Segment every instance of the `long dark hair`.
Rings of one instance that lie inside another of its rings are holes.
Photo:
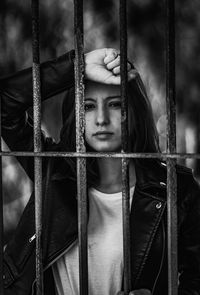
[[[129,142],[130,152],[148,152],[155,153],[160,151],[159,144],[158,136],[154,121],[153,116],[151,105],[143,83],[139,75],[136,78],[129,81],[127,85],[128,101],[128,106],[129,112],[128,116],[129,120]],[[61,130],[60,139],[60,144],[61,150],[68,151],[76,151],[76,137],[75,114],[75,92],[74,88],[71,88],[66,95],[63,102],[62,112],[63,120],[63,126]],[[95,159],[88,158],[87,163],[88,183],[93,183],[97,181],[98,175],[97,167]],[[67,161],[71,168],[72,173],[75,179],[76,177],[76,159],[68,159]],[[134,161],[139,165],[141,161],[139,159]],[[86,145],[87,152],[90,148]]]

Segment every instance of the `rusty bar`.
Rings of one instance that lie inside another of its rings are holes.
[[[39,40],[39,0],[32,0],[32,43],[33,65],[32,69],[33,79],[33,104],[34,126],[34,152],[41,152],[41,94],[40,71],[40,63]],[[34,158],[34,182],[35,204],[35,216],[36,238],[36,295],[43,295],[43,278],[42,255],[41,239],[42,231],[42,159],[36,155]]]
[[[4,295],[3,280],[3,256],[4,238],[4,231],[3,214],[3,200],[2,183],[2,156],[0,156],[0,294]],[[0,139],[1,137],[1,115],[0,117]],[[1,101],[0,103],[0,112],[1,110]],[[0,146],[0,150],[1,152],[1,148]]]
[[[35,152],[37,153],[29,152],[0,152],[0,156],[17,156],[21,157],[25,156],[52,157],[65,157],[72,158],[70,157],[77,158],[77,157],[84,158],[128,158],[132,159],[137,158],[144,158],[142,159],[149,158],[155,158],[163,160],[166,160],[167,158],[172,159],[200,159],[200,154],[196,153],[173,153],[175,154],[163,153],[161,154],[159,153],[116,153],[110,152],[106,153],[80,152]]]
[[[120,62],[121,74],[121,101],[122,105],[121,112],[121,128],[122,134],[121,138],[122,142],[122,153],[128,152],[128,112],[127,89],[127,4],[126,0],[120,0],[120,48],[121,58]],[[131,283],[130,246],[130,201],[129,178],[129,160],[125,158],[122,158],[122,204],[123,226],[123,246],[124,268],[124,294],[128,294],[131,290]]]
[[[76,152],[85,152],[86,150],[84,140],[85,119],[84,100],[84,51],[83,28],[83,0],[74,0],[74,15],[75,57],[75,89],[76,111]],[[78,157],[77,160],[77,182],[78,204],[78,230],[79,252],[79,279],[80,295],[88,295],[88,264],[87,241],[87,192],[86,169],[86,159]]]
[[[3,256],[4,238],[3,221],[3,202],[2,185],[2,157],[0,157],[0,211],[1,209],[0,216],[0,294],[4,295],[3,280]]]
[[[167,153],[176,153],[176,122],[175,81],[175,0],[167,0],[166,4],[167,14],[167,23],[166,34],[167,48],[166,52],[167,56],[166,71],[166,93],[167,115]],[[168,225],[167,229],[168,237],[168,287],[169,285],[168,294],[171,295],[178,295],[178,270],[177,237],[177,191],[176,164],[176,159],[167,159],[167,217]]]
[[[169,289],[168,294],[171,295],[177,295],[178,293],[178,270],[177,265],[178,261],[177,252],[177,205],[176,192],[177,188],[176,169],[176,165],[175,167],[176,160],[172,159],[168,159],[167,162],[167,188],[168,200],[167,205],[168,227],[168,232],[167,230],[168,236],[168,281]]]

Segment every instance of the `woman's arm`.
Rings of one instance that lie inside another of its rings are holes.
[[[1,109],[2,127],[2,136],[5,141],[11,150],[18,151],[33,151],[33,125],[32,118],[28,116],[27,109],[31,106],[33,102],[32,79],[32,67],[21,71],[9,77],[0,80]],[[74,66],[73,64],[74,52],[72,51],[54,60],[41,64],[41,85],[42,99],[43,101],[48,98],[73,86],[74,82]],[[19,157],[18,159],[21,164],[30,178],[33,179],[33,160],[29,157]],[[42,134],[42,143],[45,144],[45,139]]]
[[[9,77],[0,80],[0,87],[2,119],[2,134],[3,138],[11,150],[18,151],[33,151],[33,123],[31,118],[27,114],[27,109],[33,104],[32,77],[32,69],[30,68],[19,72]],[[41,85],[42,101],[51,97],[68,89],[74,85],[74,65],[73,61],[75,56],[74,51],[70,51],[70,52],[54,60],[46,62],[41,64]],[[85,54],[85,77],[88,79],[104,83],[115,84],[120,84],[119,69],[119,64],[120,62],[117,51],[114,49],[103,48]],[[22,157],[18,159],[31,179],[33,176],[33,167],[31,158],[26,157]],[[42,136],[43,145],[45,145],[45,138]]]
[[[41,83],[42,101],[59,93],[73,86],[74,82],[74,66],[73,61],[74,55],[74,51],[70,51],[69,53],[63,55],[56,59],[42,63],[41,66]],[[14,100],[19,103],[24,105],[24,109],[32,106],[33,101],[32,80],[32,68],[29,68],[18,72],[11,76],[4,78],[0,80],[0,91],[4,103],[7,104],[7,99]],[[10,105],[8,105],[8,106],[10,110]]]

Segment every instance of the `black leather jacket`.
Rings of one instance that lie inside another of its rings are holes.
[[[166,164],[156,160],[146,160],[136,166],[136,176],[137,180],[131,210],[131,255],[132,289],[146,288],[151,290],[154,295],[167,294],[168,289],[167,280],[167,245],[166,222]],[[43,254],[45,294],[54,295],[54,283],[51,268],[52,263],[65,252],[68,247],[77,239],[77,214],[76,181],[71,178],[68,163],[61,158],[44,159],[43,168],[44,174],[43,183],[44,207],[42,240],[43,244]],[[195,295],[200,294],[200,190],[189,169],[177,165],[178,193],[178,243],[179,291],[179,295]],[[35,241],[34,200],[31,196],[13,237],[7,245],[4,255],[4,277],[5,295],[26,295],[34,293],[35,269]],[[32,128],[32,121],[26,116],[26,111],[32,104],[32,83],[31,68],[20,72],[10,77],[1,80],[0,90],[2,105],[2,135],[10,148],[16,151],[33,151]],[[73,57],[75,53],[71,52],[53,61],[42,64],[41,70],[42,96],[44,100],[73,86],[74,82],[73,74]],[[29,176],[33,179],[33,158],[21,157],[20,162]],[[43,136],[42,140],[44,150],[56,150],[57,146],[52,140]]]

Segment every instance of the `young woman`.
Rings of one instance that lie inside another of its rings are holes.
[[[131,160],[130,164],[131,228],[131,257],[132,295],[151,294],[159,295],[168,293],[167,274],[166,198],[166,164],[157,160]],[[51,295],[56,294],[79,295],[78,270],[77,219],[76,180],[75,159],[48,158],[43,161],[44,178],[43,201],[43,233],[42,238],[45,294]],[[121,161],[117,159],[99,159],[87,159],[89,213],[88,228],[89,295],[110,295],[123,294],[123,261],[121,197]],[[119,55],[115,49],[101,49],[85,54],[86,87],[85,100],[85,120],[86,124],[85,135],[87,151],[108,152],[119,152],[121,148],[121,112]],[[179,295],[200,294],[200,209],[199,188],[189,169],[177,166],[178,194],[179,287]],[[34,200],[32,195],[25,209],[14,236],[5,249],[4,262],[4,283],[6,295],[21,295],[34,294],[35,272],[35,237]],[[32,105],[32,89],[31,70],[27,69],[1,81],[2,117],[2,134],[9,147],[13,150],[33,150],[32,129],[32,121],[26,114],[28,107]],[[75,151],[74,73],[73,68],[74,53],[71,52],[55,60],[41,65],[42,97],[46,99],[67,89],[68,91],[63,104],[63,124],[59,144],[55,144],[52,140],[42,135],[43,150]],[[159,152],[157,136],[150,106],[144,87],[138,74],[129,68],[128,78],[129,128],[130,147],[132,152]],[[33,179],[33,158],[20,157],[20,162],[29,176]]]

